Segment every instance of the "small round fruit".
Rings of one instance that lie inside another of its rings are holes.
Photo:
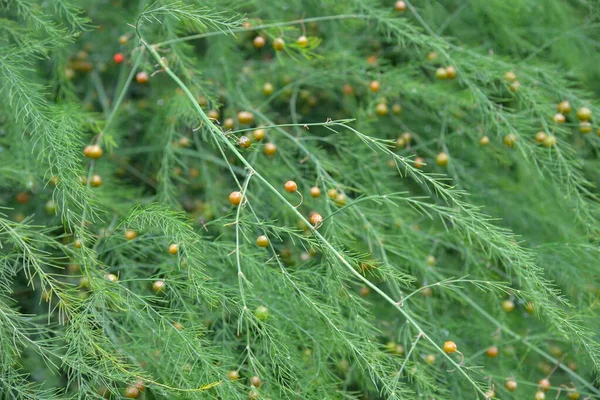
[[[103,182],[101,177],[98,175],[93,175],[90,182],[91,186],[96,187],[97,187],[101,186]]]
[[[496,358],[498,355],[499,351],[497,346],[490,346],[486,351],[486,355],[491,358]]]
[[[527,312],[531,314],[535,311],[535,307],[533,302],[528,302],[525,304],[525,308]]]
[[[247,148],[251,147],[252,142],[250,138],[246,136],[241,136],[238,140],[238,145],[242,148]]]
[[[579,129],[582,134],[587,134],[591,132],[592,132],[592,126],[590,122],[588,121],[581,121],[579,125]]]
[[[272,84],[268,82],[264,84],[263,87],[262,91],[264,95],[268,96],[272,94],[274,92],[274,88]]]
[[[487,146],[489,144],[490,140],[488,136],[485,136],[481,137],[479,142],[481,146]]]
[[[250,385],[256,388],[260,387],[261,383],[261,381],[259,377],[258,376],[254,376],[250,378]]]
[[[416,157],[414,161],[414,166],[415,168],[420,169],[424,166],[424,158],[420,157]]]
[[[407,7],[406,3],[402,0],[397,0],[394,7],[396,11],[401,13],[405,11]]]
[[[457,350],[457,346],[455,342],[451,341],[446,341],[444,344],[443,348],[446,353],[449,354],[455,353]]]
[[[412,139],[412,134],[409,132],[403,132],[401,136],[404,140],[407,145],[411,143]]]
[[[162,280],[158,280],[154,282],[153,281],[152,287],[153,291],[157,293],[161,293],[165,291],[166,287],[166,283]]]
[[[264,235],[260,235],[256,240],[256,243],[258,247],[265,248],[269,246],[269,242],[268,238]]]
[[[509,71],[504,74],[504,79],[509,82],[512,83],[516,82],[517,78],[516,74],[514,72],[510,71]]]
[[[316,198],[320,196],[321,194],[321,190],[316,186],[315,186],[310,189],[310,195],[314,198]]]
[[[267,307],[263,306],[258,306],[255,311],[254,313],[255,317],[261,321],[265,321],[269,316],[269,311]]]
[[[232,205],[237,206],[241,204],[242,200],[243,197],[241,192],[237,191],[233,191],[235,192],[230,193],[229,197],[229,201]]]
[[[125,238],[128,240],[132,240],[136,238],[137,234],[135,230],[126,230],[124,233]]]
[[[229,372],[228,370],[227,377],[228,379],[233,381],[237,381],[240,377],[240,375],[238,371],[236,370],[230,370]]]
[[[380,90],[381,86],[379,82],[380,81],[371,81],[369,85],[369,87],[371,91],[376,93],[377,92]]]
[[[259,393],[256,391],[253,390],[248,393],[248,400],[258,400],[259,398]]]
[[[504,137],[504,144],[508,147],[514,147],[514,146],[518,139],[518,136],[512,132]]]
[[[113,282],[113,283],[118,282],[118,278],[115,274],[109,273],[110,274],[106,274],[105,277],[108,281]]]
[[[281,51],[284,49],[285,45],[285,41],[281,38],[276,38],[273,42],[273,48],[277,51]]]
[[[370,293],[370,288],[365,286],[366,287],[361,287],[359,290],[359,295],[362,297],[367,297]]]
[[[438,80],[443,80],[448,79],[448,73],[446,69],[446,68],[441,67],[437,69],[436,70],[435,75]]]
[[[536,133],[535,140],[539,143],[543,143],[547,136],[547,135],[544,131],[540,131]]]
[[[434,266],[436,263],[436,259],[433,255],[429,255],[426,260],[428,266]]]
[[[544,392],[548,391],[551,387],[551,384],[549,380],[550,379],[544,378],[538,382],[539,391],[540,390]]]
[[[142,71],[136,74],[136,81],[141,84],[145,84],[148,82],[149,78],[148,74],[146,72]]]
[[[565,116],[564,115],[560,113],[555,113],[553,117],[553,121],[558,124],[563,124],[566,120]]]
[[[396,115],[400,114],[402,111],[402,106],[398,103],[394,103],[392,107],[392,113]]]
[[[114,53],[113,60],[116,62],[114,63],[121,64],[124,60],[124,55],[121,53],[116,53],[115,55]]]
[[[509,90],[514,93],[518,91],[521,85],[517,80],[509,85]]]
[[[55,201],[51,199],[47,201],[45,205],[45,210],[48,215],[55,215],[57,210],[57,205]]]
[[[424,287],[420,292],[422,296],[427,297],[431,297],[432,295],[432,291],[431,287]]]
[[[330,199],[335,200],[338,196],[338,190],[334,188],[329,188],[327,192],[327,195]]]
[[[265,136],[265,130],[263,129],[257,129],[253,131],[253,136],[254,140],[259,141],[263,140]]]
[[[286,191],[291,193],[297,191],[297,186],[296,182],[290,180],[285,183],[285,189]]]
[[[514,379],[508,379],[505,383],[505,388],[509,391],[514,392],[517,388],[518,384],[517,383]]]
[[[425,358],[425,362],[430,365],[434,364],[436,360],[436,357],[432,354],[427,354]]]
[[[118,39],[119,44],[123,45],[127,44],[128,40],[128,37],[125,35],[121,35]]]
[[[178,244],[174,243],[171,243],[168,248],[168,252],[172,255],[174,255],[178,253],[179,248]]]
[[[448,154],[444,152],[440,152],[436,157],[436,162],[439,166],[443,167],[447,166],[448,162],[449,162],[449,158]]]
[[[303,48],[307,47],[308,43],[308,40],[306,36],[303,35],[299,37],[298,38],[296,42],[299,46]]]
[[[315,213],[311,215],[310,220],[313,226],[319,226],[323,221],[323,217],[319,214],[317,213]]]
[[[74,247],[78,249],[82,247],[82,241],[80,239],[76,239],[74,242]]]
[[[448,80],[449,79],[453,79],[455,78],[457,73],[455,67],[451,66],[447,66],[449,67],[446,67],[446,72]]]
[[[185,328],[184,327],[181,323],[177,322],[174,322],[173,325],[173,327],[179,331],[181,331]]]
[[[437,59],[438,55],[436,52],[432,51],[428,53],[426,57],[428,61],[435,61]]]
[[[549,135],[544,139],[543,144],[543,146],[550,148],[555,146],[557,142],[557,138],[553,135]]]
[[[561,101],[557,106],[557,110],[558,112],[566,115],[567,114],[571,112],[571,107],[568,101]]]
[[[103,152],[102,148],[98,145],[89,145],[85,147],[83,152],[84,156],[85,156],[92,159],[98,159],[102,157],[103,153]]]
[[[515,303],[513,301],[509,300],[506,300],[502,302],[502,309],[506,312],[510,312],[514,311],[515,307]]]
[[[589,121],[592,117],[592,113],[590,109],[586,107],[581,107],[583,108],[578,109],[576,116],[581,121]]]
[[[242,124],[246,125],[248,124],[252,124],[254,121],[254,116],[251,112],[245,111],[240,111],[237,115],[238,121]]]
[[[579,393],[576,389],[572,388],[567,390],[567,398],[570,400],[577,400],[580,398],[580,394]]]
[[[546,396],[544,392],[542,391],[537,391],[534,396],[534,400],[545,400]]]
[[[387,116],[389,111],[388,110],[388,106],[384,103],[378,103],[376,107],[376,111],[377,115],[382,116]]]
[[[223,122],[223,126],[226,130],[230,130],[234,129],[235,125],[234,119],[232,118],[226,118]]]
[[[495,392],[492,390],[486,391],[484,395],[486,400],[489,399],[495,398]]]
[[[134,386],[128,386],[125,390],[125,397],[128,398],[138,398],[140,391]]]
[[[259,49],[264,47],[266,43],[266,41],[264,37],[260,36],[256,36],[253,41],[253,44],[255,48]]]
[[[275,144],[271,143],[266,143],[264,147],[264,154],[268,156],[272,156],[276,153],[277,149]]]
[[[220,117],[220,112],[214,109],[210,109],[207,114],[208,118],[214,120],[218,120]]]

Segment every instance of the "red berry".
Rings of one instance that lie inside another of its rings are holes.
[[[121,64],[124,60],[124,55],[121,53],[116,53],[115,55],[114,53],[113,59],[117,64]]]

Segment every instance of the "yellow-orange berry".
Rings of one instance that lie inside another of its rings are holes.
[[[285,41],[281,38],[276,38],[273,42],[273,47],[276,51],[280,51],[284,49],[285,43]]]
[[[397,0],[394,7],[396,11],[401,13],[405,11],[407,7],[406,3],[402,0]]]
[[[237,115],[238,121],[242,124],[250,124],[254,122],[254,116],[251,112],[245,111],[240,111]]]
[[[259,49],[265,46],[266,42],[265,38],[264,38],[261,36],[256,36],[253,41],[253,44],[255,48]]]
[[[103,151],[101,147],[98,145],[89,145],[85,147],[83,152],[86,157],[93,159],[98,159],[103,156]]]
[[[269,242],[268,238],[264,235],[261,235],[256,239],[256,243],[258,247],[260,247],[265,248],[269,246]]]
[[[515,307],[515,303],[512,301],[510,300],[506,300],[502,302],[502,307],[505,312],[510,312],[514,311]]]
[[[498,356],[499,350],[497,346],[490,346],[486,351],[486,355],[491,358],[495,358]]]
[[[238,206],[242,201],[242,193],[238,191],[233,191],[235,192],[230,193],[229,198],[230,203],[233,205]]]
[[[156,280],[158,281],[153,282],[152,288],[154,292],[159,293],[163,293],[166,288],[166,284],[165,282],[161,280]]]
[[[373,92],[377,92],[379,91],[381,86],[379,82],[377,81],[372,81],[369,86],[370,90]]]
[[[505,383],[505,387],[507,390],[512,392],[516,390],[518,385],[516,381],[513,379],[508,379]]]
[[[266,143],[264,147],[264,154],[268,156],[272,156],[276,153],[277,149],[275,144],[271,143]]]
[[[571,107],[568,101],[561,101],[557,106],[557,110],[558,112],[563,114],[567,114],[571,112]]]
[[[451,341],[446,341],[444,344],[443,348],[446,353],[449,354],[455,353],[457,350],[457,346],[455,342]]]
[[[290,193],[293,192],[297,191],[297,186],[296,182],[290,180],[285,183],[285,190]]]
[[[311,188],[310,191],[311,196],[315,198],[320,196],[321,192],[321,190],[316,186],[315,186]]]
[[[168,248],[168,252],[173,255],[177,254],[179,249],[179,248],[178,244],[174,243],[172,244],[170,244]]]
[[[481,146],[487,146],[489,144],[490,140],[488,136],[484,136],[480,138],[480,142],[479,140]]]
[[[298,38],[296,42],[300,47],[305,48],[308,44],[308,38],[305,36],[303,35],[299,37]]]
[[[440,152],[436,157],[436,162],[439,166],[443,167],[447,166],[448,162],[449,162],[449,158],[448,154],[444,152]]]
[[[517,78],[516,74],[514,72],[510,71],[509,71],[504,74],[504,79],[509,82],[511,83],[516,82]]]

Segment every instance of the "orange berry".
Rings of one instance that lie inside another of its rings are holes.
[[[310,191],[311,196],[315,198],[320,196],[321,192],[321,190],[316,186],[315,186],[311,188]]]
[[[491,358],[496,358],[498,355],[499,351],[497,346],[491,346],[486,350],[486,354]]]
[[[455,353],[457,350],[457,346],[455,342],[451,341],[446,341],[444,344],[443,348],[446,353],[449,354]]]
[[[370,90],[373,92],[378,92],[380,89],[380,83],[377,81],[372,81],[369,86]]]
[[[279,51],[283,50],[285,45],[285,41],[281,38],[276,38],[273,43],[273,48],[277,51]]]
[[[242,200],[243,197],[241,192],[237,191],[233,191],[235,192],[230,193],[229,198],[230,203],[233,205],[237,206],[241,204]]]
[[[98,159],[103,156],[103,151],[101,147],[98,145],[89,145],[84,148],[83,154],[87,157],[93,159]]]
[[[275,144],[271,143],[266,143],[264,147],[264,151],[265,155],[270,156],[272,156],[276,153],[277,149]]]
[[[401,13],[405,11],[407,7],[405,1],[400,0],[396,1],[396,2],[394,7],[396,11]]]
[[[264,38],[261,36],[256,36],[253,41],[254,47],[258,49],[262,48],[265,46],[266,42],[265,38]]]
[[[290,180],[285,183],[285,189],[286,191],[291,193],[297,191],[297,186],[296,182]]]
[[[145,84],[148,82],[149,78],[148,74],[146,72],[142,71],[136,74],[136,81],[141,84]]]
[[[170,245],[169,244],[168,251],[170,254],[174,255],[178,253],[179,248],[178,244],[174,243]]]

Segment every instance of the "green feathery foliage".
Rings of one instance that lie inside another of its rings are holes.
[[[159,399],[507,399],[600,398],[600,285],[599,198],[600,130],[597,125],[600,5],[599,1],[451,0],[443,2],[378,0],[200,1],[3,0],[0,9],[0,171],[0,399],[122,398]]]

